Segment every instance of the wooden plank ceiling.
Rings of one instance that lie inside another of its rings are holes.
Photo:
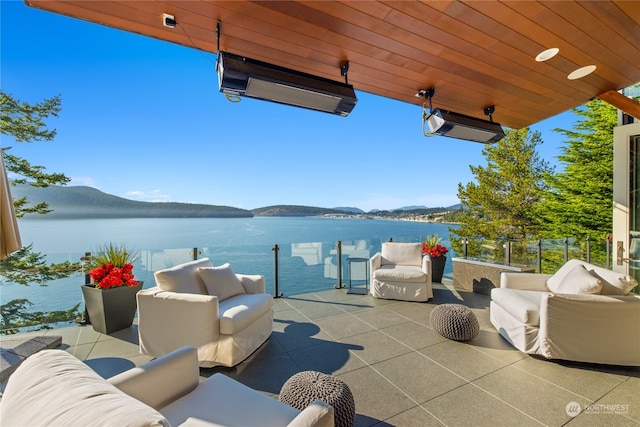
[[[261,1],[76,1],[26,0],[30,6],[210,52],[217,52],[216,23],[221,20],[220,48],[225,51],[340,81],[340,65],[349,60],[348,82],[357,90],[422,106],[422,100],[415,96],[419,89],[436,88],[432,106],[482,118],[484,107],[495,105],[493,119],[510,128],[521,128],[558,114],[601,95],[609,94],[609,102],[622,99],[611,92],[640,82],[640,3],[635,1]],[[575,69],[594,64],[596,71],[576,81],[566,78]],[[535,57],[544,50],[556,47],[560,53],[546,62],[536,62]],[[163,26],[163,13],[174,15],[178,25],[174,29]]]

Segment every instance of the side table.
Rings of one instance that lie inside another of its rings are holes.
[[[347,291],[348,294],[355,294],[364,295],[368,294],[369,290],[369,283],[370,279],[369,274],[369,258],[353,258],[349,257],[347,260],[349,265],[349,287]],[[358,263],[363,263],[365,272],[365,287],[352,287],[352,280],[361,280],[359,279],[353,279],[352,270],[353,272],[353,265]]]

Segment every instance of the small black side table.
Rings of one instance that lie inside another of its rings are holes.
[[[369,272],[369,258],[353,258],[349,257],[347,260],[349,264],[349,287],[347,291],[348,294],[355,294],[364,295],[368,294],[369,290],[369,279],[370,281]],[[366,282],[364,288],[360,287],[352,287],[352,263],[364,263],[365,273],[365,278]]]

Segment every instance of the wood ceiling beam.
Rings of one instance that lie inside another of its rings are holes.
[[[598,98],[621,110],[627,114],[632,116],[639,120],[640,120],[640,103],[633,100],[615,90],[611,90],[598,95]]]

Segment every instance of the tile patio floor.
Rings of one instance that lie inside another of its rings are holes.
[[[356,426],[600,426],[640,426],[640,368],[634,368],[547,361],[519,353],[503,340],[489,322],[489,298],[483,295],[455,291],[447,284],[434,286],[434,298],[427,303],[405,302],[375,299],[370,296],[346,294],[345,290],[333,290],[281,298],[275,301],[274,330],[269,340],[244,362],[233,368],[200,369],[203,377],[221,372],[275,398],[286,380],[298,371],[315,370],[332,374],[346,382],[354,395],[356,406]],[[89,326],[78,326],[41,332],[32,335],[62,335],[62,348],[83,360],[106,378],[150,359],[138,353],[136,325],[109,336],[98,334]],[[478,338],[466,343],[447,340],[430,329],[429,314],[438,303],[464,303],[473,310],[480,321],[481,330]],[[567,414],[566,407],[571,402],[579,403],[582,412],[574,418]]]

